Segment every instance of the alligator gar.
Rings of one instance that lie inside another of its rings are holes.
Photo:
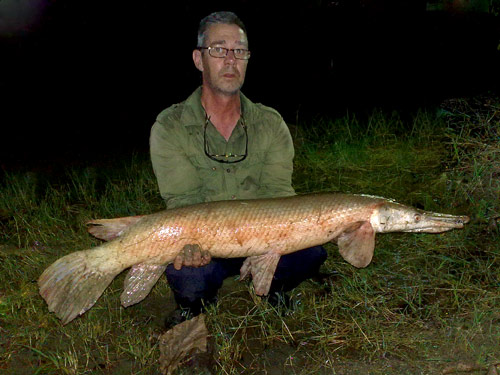
[[[38,280],[41,295],[47,303],[49,309],[66,324],[92,307],[113,279],[124,270],[129,268],[121,298],[122,306],[129,306],[143,300],[167,267],[187,244],[196,244],[204,251],[208,251],[212,257],[247,257],[241,269],[241,279],[251,275],[255,290],[258,295],[267,295],[280,256],[289,253],[331,241],[336,242],[343,258],[355,267],[366,267],[372,260],[375,244],[375,233],[398,232],[417,232],[438,233],[461,227],[469,221],[468,217],[422,211],[381,197],[332,193],[319,193],[281,198],[214,202],[204,203],[163,211],[149,215],[91,221],[89,231],[97,237],[111,240],[91,249],[71,253],[57,260],[45,270]]]

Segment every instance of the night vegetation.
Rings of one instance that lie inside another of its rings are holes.
[[[322,269],[324,277],[306,282],[292,292],[292,310],[276,309],[253,294],[250,284],[226,280],[217,306],[206,313],[217,374],[426,374],[449,373],[463,369],[471,373],[484,374],[500,363],[500,164],[500,101],[496,98],[475,98],[447,100],[437,112],[426,110],[407,115],[377,111],[363,118],[351,114],[335,119],[317,119],[290,126],[296,145],[294,185],[298,193],[317,191],[338,191],[379,195],[428,210],[469,215],[472,219],[465,229],[441,234],[390,234],[378,236],[373,263],[365,269],[355,269],[339,257],[335,245],[328,244],[329,257]],[[93,218],[107,218],[151,213],[163,207],[147,155],[138,154],[130,158],[102,164],[77,165],[56,176],[41,169],[5,173],[0,188],[0,372],[9,374],[158,374],[158,339],[165,315],[174,308],[172,295],[163,277],[144,301],[125,310],[120,305],[123,275],[115,279],[93,309],[66,326],[62,326],[39,295],[36,280],[43,270],[57,258],[70,252],[94,246],[100,242],[87,234],[84,223]]]

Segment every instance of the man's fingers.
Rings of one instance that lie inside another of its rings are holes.
[[[211,260],[211,254],[207,251],[202,251],[199,245],[195,244],[189,244],[184,246],[184,247],[180,254],[178,254],[174,261],[173,265],[176,270],[180,270],[183,266],[194,267],[198,267],[207,265]]]
[[[202,264],[202,260],[201,251],[197,250],[199,251],[195,251],[192,255],[192,266],[197,267],[198,267],[204,264]]]
[[[206,265],[209,264],[211,260],[211,256],[209,252],[207,251],[202,251],[201,254],[201,259],[202,265]]]
[[[183,264],[183,255],[178,255],[174,260],[174,261],[173,265],[176,270],[180,270],[182,268]]]
[[[191,254],[188,254],[190,255],[184,257],[183,266],[192,266],[193,264],[193,260]]]
[[[186,266],[192,266],[193,264],[193,249],[194,245],[186,245],[184,248],[184,261],[183,265]]]

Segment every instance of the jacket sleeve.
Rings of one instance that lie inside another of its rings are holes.
[[[203,202],[202,183],[195,168],[190,161],[182,145],[184,139],[186,139],[186,135],[181,134],[185,129],[166,124],[157,120],[152,128],[150,136],[150,153],[153,169],[158,182],[160,193],[168,208],[173,208]]]
[[[293,168],[294,148],[291,135],[287,125],[278,114],[278,122],[274,121],[275,126],[269,127],[268,144],[268,149],[264,161],[261,177],[259,193],[259,197],[263,198],[272,197],[279,197],[295,195],[295,192],[292,186],[292,176]]]

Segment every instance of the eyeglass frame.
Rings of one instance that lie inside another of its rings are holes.
[[[230,51],[232,51],[235,59],[242,60],[249,60],[251,56],[251,52],[249,49],[239,48],[231,49],[217,46],[217,47],[210,46],[208,47],[198,47],[195,49],[202,50],[208,50],[208,52],[211,57],[218,58],[226,58]],[[213,56],[210,51],[215,48],[219,48],[225,50],[226,54],[223,56]],[[236,56],[235,51],[236,50],[242,50],[248,52],[248,57],[246,58],[240,58]]]
[[[219,163],[232,164],[240,162],[246,159],[248,155],[248,134],[247,127],[244,121],[243,117],[241,117],[241,125],[244,130],[246,139],[245,144],[245,153],[242,155],[234,154],[230,153],[225,155],[211,154],[209,148],[207,138],[207,127],[210,120],[210,117],[206,114],[205,118],[204,133],[203,137],[204,141],[204,152],[206,156],[215,161]],[[232,160],[216,159],[221,157],[229,158],[234,157],[239,157],[242,159],[236,160]]]

